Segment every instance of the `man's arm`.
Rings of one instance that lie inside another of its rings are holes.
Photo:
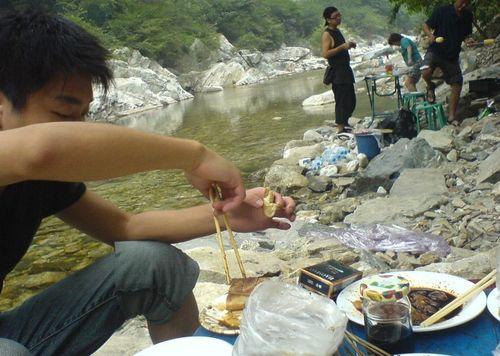
[[[440,9],[442,8],[438,8],[434,10],[432,14],[423,25],[423,29],[424,33],[428,36],[429,40],[429,43],[433,43],[435,40],[435,36],[433,32],[438,26],[440,21]]]
[[[411,45],[408,45],[407,50],[407,56],[408,60],[407,64],[410,66],[414,64],[412,59],[413,57],[413,49]]]
[[[209,204],[179,210],[153,211],[136,214],[130,214],[123,211],[91,191],[87,190],[83,196],[74,204],[56,215],[62,220],[91,236],[111,245],[114,241],[133,240],[156,240],[171,243],[176,243],[211,234],[215,232],[213,217],[213,210]],[[261,206],[264,195],[264,188],[255,188],[248,191],[244,203],[227,214],[229,222],[234,231],[248,232],[271,228],[288,229],[290,224],[264,216]],[[282,197],[277,193],[276,202],[284,205],[277,216],[294,221],[295,202],[290,198]],[[224,226],[223,220],[219,217],[222,226]]]
[[[432,30],[427,23],[424,23],[423,26],[423,30],[424,32],[427,36],[429,40],[429,43],[433,43],[435,41],[435,37]]]
[[[114,125],[74,122],[59,122],[32,125],[0,132],[0,186],[26,180],[54,180],[71,182],[106,179],[143,171],[155,170],[178,169],[184,170],[193,185],[207,196],[210,185],[216,182],[221,188],[226,201],[217,203],[215,208],[226,211],[240,204],[245,194],[239,172],[234,165],[197,142],[143,132]]]
[[[334,56],[343,51],[348,50],[349,50],[350,46],[350,45],[349,41],[335,48],[332,48],[335,44],[333,39],[327,32],[323,32],[322,39],[322,56],[326,59],[327,59]]]

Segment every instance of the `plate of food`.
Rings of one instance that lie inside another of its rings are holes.
[[[399,271],[386,274],[398,275],[407,279],[410,283],[410,287],[409,298],[412,305],[412,323],[414,332],[426,332],[445,329],[466,323],[480,314],[486,306],[486,296],[483,291],[474,298],[460,307],[442,320],[428,327],[421,327],[419,324],[461,294],[471,288],[475,284],[460,277],[440,273],[420,271]],[[359,289],[365,278],[350,285],[341,291],[337,299],[337,305],[342,310],[351,321],[360,325],[364,325]]]
[[[487,306],[489,311],[493,316],[496,320],[500,321],[500,294],[498,288],[495,288],[489,295],[487,301]]]
[[[249,277],[247,278],[233,278],[229,287],[229,291],[225,294],[218,297],[211,303],[204,308],[200,313],[199,319],[201,326],[210,331],[215,333],[227,335],[238,335],[240,331],[239,329],[246,301],[255,287],[267,278],[261,277]]]

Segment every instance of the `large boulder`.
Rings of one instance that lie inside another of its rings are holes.
[[[278,160],[271,167],[265,178],[264,185],[269,187],[284,194],[290,194],[308,185],[308,181],[306,177],[302,175],[302,169],[293,162],[284,160]]]
[[[400,176],[395,182],[388,197],[378,198],[364,202],[350,215],[346,217],[345,222],[359,224],[386,223],[399,223],[403,225],[410,220],[440,205],[443,200],[442,196],[448,193],[443,174],[435,169],[405,169]]]
[[[334,95],[332,90],[328,90],[320,94],[314,95],[310,97],[305,99],[302,103],[302,106],[320,106],[322,105],[334,103],[335,101]]]
[[[404,169],[411,168],[438,167],[445,159],[442,154],[438,153],[429,145],[427,141],[421,138],[417,138],[411,140],[404,138],[398,141],[393,146],[388,148],[371,160],[365,171],[360,174],[351,188],[358,192],[376,190],[379,186],[383,186],[388,191],[395,180]]]
[[[481,183],[486,182],[495,183],[500,180],[500,146],[485,160],[480,164],[477,179],[477,183]]]
[[[204,74],[194,87],[195,91],[203,91],[204,88],[220,87],[224,87],[228,86],[233,85],[239,81],[244,75],[245,71],[244,67],[240,63],[234,62],[226,63],[218,63],[205,73]]]
[[[450,151],[453,147],[453,136],[452,131],[453,129],[448,126],[438,131],[428,130],[423,130],[418,133],[418,138],[423,138],[428,142],[431,147],[442,152],[446,153]]]
[[[113,71],[115,80],[106,96],[101,87],[94,88],[94,100],[90,107],[90,116],[92,120],[105,121],[111,121],[120,116],[126,115],[135,111],[164,106],[180,101],[193,98],[193,95],[183,89],[175,75],[152,60],[143,56],[138,51],[125,48],[113,51],[113,58],[109,62],[109,66]]]

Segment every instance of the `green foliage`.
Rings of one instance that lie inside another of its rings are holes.
[[[500,4],[500,0],[471,0],[471,4],[470,7],[475,16],[476,22],[475,24],[482,35],[486,34],[486,27],[499,12]],[[450,0],[389,0],[397,11],[404,6],[411,12],[423,12],[429,16],[435,8],[442,5],[446,5],[450,4]]]
[[[241,48],[252,48],[260,50],[271,50],[279,48],[282,44],[293,45],[310,43],[311,48],[318,49],[324,21],[322,15],[324,7],[331,5],[330,0],[157,0],[2,0],[1,7],[22,9],[37,7],[60,14],[74,21],[102,40],[109,48],[125,46],[140,50],[144,54],[157,60],[163,65],[175,67],[185,58],[194,39],[199,38],[210,50],[217,47],[217,33],[223,33],[230,42]],[[406,13],[397,14],[400,21],[389,26],[388,21],[391,10],[390,0],[336,0],[335,3],[344,15],[345,26],[366,37],[376,34],[386,35],[393,27],[405,31],[415,27],[415,19],[410,19]]]

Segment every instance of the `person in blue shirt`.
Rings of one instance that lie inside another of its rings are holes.
[[[400,46],[400,51],[407,66],[411,68],[409,73],[405,82],[405,86],[408,91],[412,92],[416,91],[416,85],[420,79],[421,75],[420,68],[422,64],[422,58],[419,52],[416,44],[409,38],[405,37],[398,33],[391,33],[388,40],[389,45],[394,46]]]

